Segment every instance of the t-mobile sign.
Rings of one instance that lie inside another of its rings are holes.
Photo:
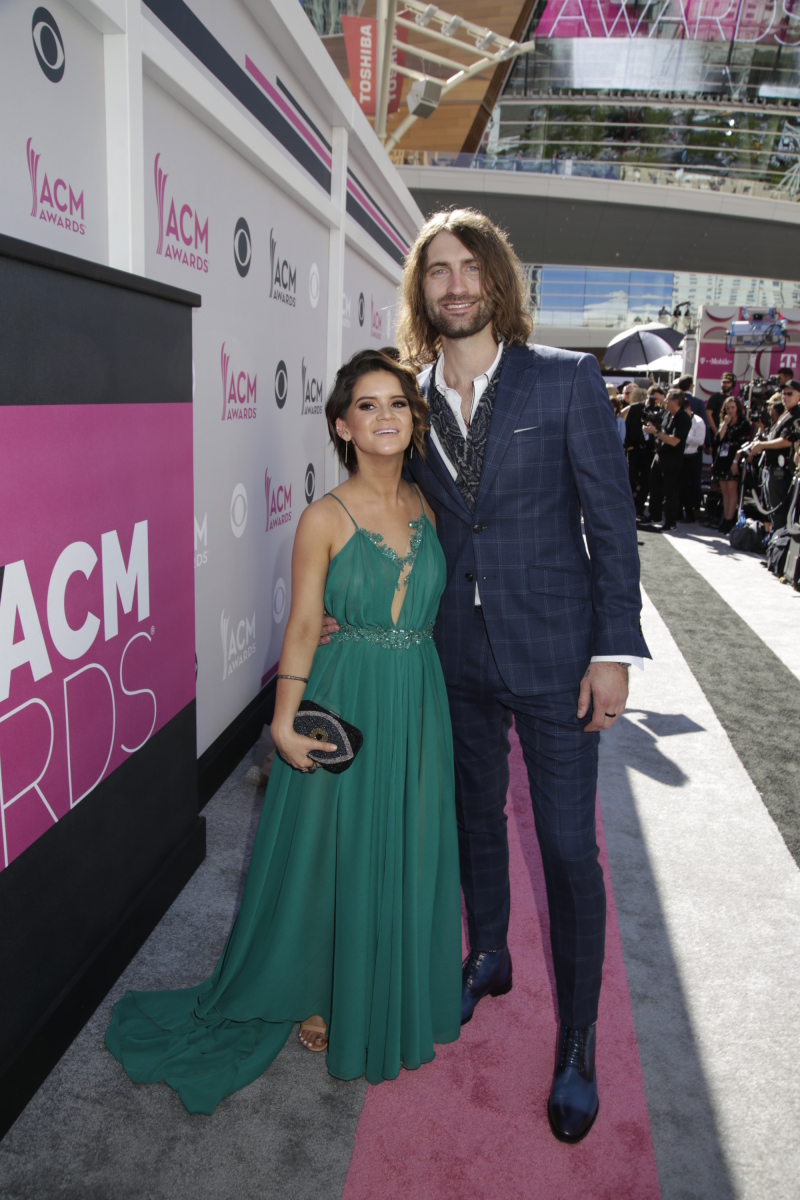
[[[0,443],[5,449],[0,484],[0,766],[0,871],[64,817],[195,697],[192,523],[192,413],[190,404],[111,404],[103,405],[0,406]]]

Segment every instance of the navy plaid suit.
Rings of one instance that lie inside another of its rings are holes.
[[[475,511],[472,515],[429,436],[425,460],[411,459],[411,472],[436,513],[438,534],[447,559],[448,579],[434,633],[448,688],[454,737],[461,874],[472,950],[497,950],[506,944],[510,903],[505,802],[508,784],[507,733],[513,714],[525,757],[548,894],[552,944],[561,1020],[573,1027],[583,1028],[596,1020],[604,950],[605,894],[596,841],[594,814],[599,734],[585,734],[576,716],[579,684],[592,655],[649,656],[640,628],[639,565],[634,512],[624,452],[595,357],[539,346],[508,348],[495,401]],[[473,604],[477,580],[482,607]],[[581,530],[581,513],[589,549],[587,554]]]

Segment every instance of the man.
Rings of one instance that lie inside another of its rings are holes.
[[[707,422],[707,417],[706,406],[701,399],[692,394],[693,381],[693,377],[689,375],[682,375],[674,386],[688,397],[690,411],[701,418],[705,425]]]
[[[692,423],[685,444],[683,457],[681,463],[679,505],[682,520],[686,523],[693,523],[699,519],[702,499],[702,452],[706,437],[707,427],[704,421],[698,414],[691,411],[688,396],[684,393],[684,409],[690,413]]]
[[[764,452],[765,457],[762,478],[762,503],[769,512],[772,531],[784,528],[787,523],[792,482],[795,470],[794,451],[800,440],[800,382],[792,380],[782,388],[782,399],[785,410],[772,427],[766,440],[757,442],[749,455],[751,460]]]
[[[407,259],[397,343],[407,359],[428,367],[419,378],[429,402],[431,425],[424,462],[414,455],[410,468],[434,510],[449,572],[435,635],[448,689],[454,736],[460,861],[471,948],[463,970],[462,1024],[470,1020],[479,1001],[511,989],[512,968],[507,936],[510,903],[505,805],[508,783],[508,732],[513,715],[525,758],[546,880],[560,1019],[556,1063],[548,1107],[551,1128],[562,1141],[578,1142],[589,1130],[599,1108],[594,1064],[597,1010],[604,952],[605,894],[594,821],[599,730],[611,728],[625,708],[629,664],[649,655],[641,633],[635,517],[622,447],[595,356],[525,345],[532,330],[518,261],[503,233],[474,209],[435,214],[425,223]]]
[[[627,406],[622,412],[625,422],[626,430],[624,443],[627,456],[629,479],[637,517],[642,518],[647,497],[649,476],[652,451],[643,427],[647,420],[645,403],[647,399],[647,393],[641,388],[628,384],[622,392]]]
[[[644,428],[656,441],[656,451],[650,475],[650,523],[656,526],[663,519],[662,531],[676,529],[679,506],[681,463],[687,438],[692,425],[691,411],[684,392],[676,388],[668,392],[665,405],[667,415],[660,429],[653,424],[647,424]]]
[[[737,379],[732,372],[727,372],[721,377],[720,390],[711,394],[706,401],[705,408],[708,425],[714,435],[718,434],[719,429],[721,413],[725,403],[732,393]]]

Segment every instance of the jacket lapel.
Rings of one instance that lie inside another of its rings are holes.
[[[472,516],[447,467],[443,461],[436,446],[432,440],[428,432],[425,437],[426,455],[423,470],[428,469],[438,484],[443,501],[451,512],[460,519],[468,523],[472,523]]]
[[[428,432],[425,436],[426,455],[424,465],[420,474],[428,468],[440,486],[441,498],[451,512],[460,519],[471,524],[472,516],[447,466]],[[427,398],[429,394],[429,386],[432,380],[435,365],[421,373],[418,379],[422,395]],[[414,475],[413,459],[411,466]]]
[[[482,496],[492,484],[502,461],[508,449],[519,418],[529,397],[542,365],[539,355],[527,348],[514,346],[509,348],[506,362],[495,399],[479,487],[476,513]]]

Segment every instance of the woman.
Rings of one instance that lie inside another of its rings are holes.
[[[723,501],[723,517],[718,527],[720,533],[728,533],[735,524],[739,496],[740,468],[735,455],[750,439],[750,425],[742,401],[737,397],[730,396],[726,401],[722,413],[722,422],[715,440],[715,453],[712,469],[712,479],[718,481]]]
[[[460,897],[455,819],[452,740],[444,681],[431,633],[446,578],[445,559],[435,534],[433,514],[415,488],[400,477],[406,459],[422,452],[428,410],[411,372],[379,351],[361,351],[340,371],[326,409],[329,431],[350,479],[304,511],[297,528],[292,559],[292,603],[279,666],[272,735],[280,755],[272,769],[240,910],[221,960],[210,979],[194,988],[164,993],[128,993],[115,1007],[105,1043],[137,1083],[164,1080],[175,1088],[189,1111],[211,1113],[221,1099],[258,1077],[279,1053],[296,1021],[302,1021],[300,1039],[309,1050],[327,1050],[328,1071],[342,1079],[387,1080],[434,1058],[434,1042],[450,1042],[459,1036],[461,993]],[[337,714],[363,733],[363,748],[341,775],[319,769],[307,752],[335,748],[294,732],[293,721],[303,697]],[[341,629],[326,646],[318,646],[324,608],[336,618]]]

